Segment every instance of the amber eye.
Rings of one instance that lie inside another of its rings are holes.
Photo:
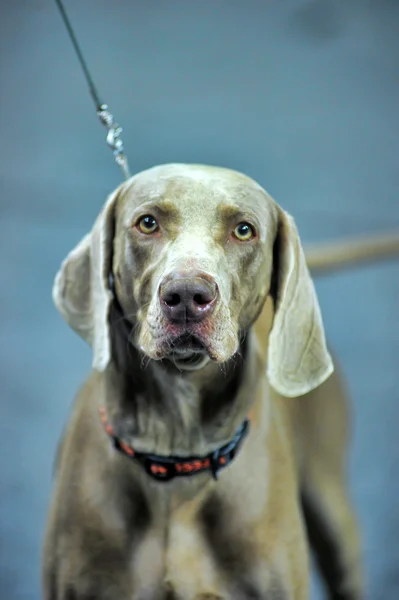
[[[137,224],[138,229],[143,233],[148,235],[153,233],[158,229],[158,225],[157,222],[153,216],[149,215],[146,215],[141,218],[140,219]]]
[[[242,222],[237,225],[233,231],[234,236],[240,241],[248,241],[254,237],[255,233],[253,228],[250,224],[245,222]]]

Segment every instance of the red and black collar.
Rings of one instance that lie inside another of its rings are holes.
[[[190,476],[205,471],[210,471],[215,480],[217,479],[219,471],[228,466],[236,456],[249,429],[249,420],[247,419],[241,424],[231,441],[213,452],[205,456],[196,456],[186,457],[170,456],[168,457],[138,452],[118,438],[109,422],[104,408],[99,408],[100,416],[106,432],[112,440],[115,448],[128,457],[138,462],[150,476],[158,481],[168,481],[176,477]]]

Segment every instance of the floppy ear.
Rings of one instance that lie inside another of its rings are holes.
[[[298,233],[293,218],[281,209],[279,209],[279,225],[275,244],[273,273],[275,302],[275,313],[268,346],[268,376],[270,383],[277,392],[289,398],[302,395],[317,387],[329,377],[334,369],[331,357],[327,349],[323,324],[319,305],[314,286],[309,273]]]
[[[70,326],[87,342],[93,347],[93,368],[103,372],[111,358],[111,348],[108,318],[113,296],[109,286],[109,279],[112,267],[112,257],[114,230],[114,210],[119,188],[108,198],[92,229],[68,255],[62,264],[56,276],[53,287],[53,301],[61,314]]]

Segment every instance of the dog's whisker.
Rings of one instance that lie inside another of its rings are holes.
[[[146,370],[148,368],[151,361],[151,358],[143,354],[141,360],[141,365],[140,365],[142,370]]]

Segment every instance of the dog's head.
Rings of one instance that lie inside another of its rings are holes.
[[[180,370],[201,369],[210,361],[225,363],[237,352],[241,338],[257,318],[269,294],[274,295],[275,313],[268,348],[268,377],[274,389],[287,396],[300,395],[318,386],[332,371],[332,361],[327,351],[319,306],[294,222],[255,181],[237,172],[213,167],[181,165],[165,165],[142,172],[123,184],[111,195],[91,231],[67,257],[56,277],[53,293],[55,303],[67,321],[93,348],[93,367],[103,371],[111,359],[109,312],[115,294],[125,317],[132,325],[131,341],[144,355],[155,360],[170,360]]]

